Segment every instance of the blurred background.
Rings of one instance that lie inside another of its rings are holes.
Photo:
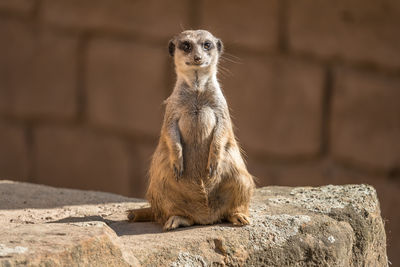
[[[175,80],[173,65],[167,53],[167,40],[184,29],[205,28],[224,41],[226,54],[222,58],[219,78],[230,106],[237,135],[246,153],[249,171],[258,178],[258,186],[283,185],[287,186],[362,183],[372,184],[377,190],[387,231],[389,260],[399,263],[400,236],[400,2],[396,0],[350,0],[331,1],[309,0],[149,0],[1,0],[0,5],[0,178],[63,187],[106,191],[134,197],[143,197],[147,182],[146,173],[151,155],[157,143],[163,115],[162,101],[171,93]]]

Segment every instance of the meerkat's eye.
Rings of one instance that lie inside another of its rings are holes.
[[[205,50],[209,50],[213,47],[212,46],[211,42],[207,41],[205,42],[204,42],[203,47]]]
[[[191,51],[192,47],[190,43],[191,42],[185,41],[181,43],[180,47],[184,52],[189,53]]]

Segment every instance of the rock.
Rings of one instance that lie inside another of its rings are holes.
[[[0,181],[0,266],[38,265],[43,266],[143,266],[333,266],[387,266],[388,262],[386,254],[386,238],[378,200],[374,188],[367,185],[325,186],[316,188],[308,187],[291,188],[287,187],[266,187],[257,189],[251,203],[251,214],[252,224],[244,227],[235,227],[225,223],[208,226],[197,226],[179,229],[169,232],[162,232],[161,226],[154,223],[127,223],[125,210],[148,205],[144,200],[128,198],[107,193],[54,188],[45,186],[7,181]]]

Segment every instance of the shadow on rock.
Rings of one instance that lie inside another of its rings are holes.
[[[126,220],[117,221],[104,218],[98,215],[91,215],[93,216],[75,217],[67,217],[59,220],[48,222],[49,223],[65,223],[69,224],[82,223],[85,225],[91,225],[91,223],[99,222],[103,222],[115,232],[119,236],[134,235],[138,235],[159,234],[164,232],[160,224],[153,222],[135,222],[133,223]],[[188,227],[184,227],[178,228],[168,232],[179,232],[188,231],[193,229],[214,227],[217,226],[221,228],[239,228],[228,223],[221,223],[223,224],[205,225],[196,225]]]
[[[131,223],[126,220],[118,221],[114,220],[110,220],[97,215],[91,215],[93,216],[75,217],[67,217],[59,220],[48,222],[49,223],[65,223],[70,224],[81,223],[89,225],[95,222],[102,222],[109,226],[118,236],[131,235],[157,234],[158,234],[163,232],[162,228],[159,224],[152,222],[139,222]]]
[[[68,189],[63,189],[40,185],[8,181],[0,181],[0,209],[8,210],[13,209],[21,209],[34,208],[43,209],[74,205],[101,204],[112,203],[143,202],[143,200],[135,199],[122,196],[110,193],[91,191],[87,191]]]

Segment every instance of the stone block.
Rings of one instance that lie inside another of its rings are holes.
[[[0,122],[0,175],[3,179],[7,179],[21,181],[28,181],[29,163],[27,143],[27,139],[25,133],[24,128],[18,125],[11,124],[3,122]]]
[[[222,41],[231,44],[261,49],[265,48],[270,49],[276,48],[278,41],[278,0],[272,0],[263,1],[253,0],[248,1],[244,0],[234,1],[225,0],[219,1],[205,0],[201,2],[201,16],[201,27],[211,31],[216,36],[222,39]]]
[[[338,57],[357,61],[378,63],[384,66],[395,67],[400,67],[400,35],[398,34],[400,23],[400,2],[395,0],[386,0],[377,2],[373,0],[334,1],[328,3],[316,0],[292,0],[289,1],[288,24],[289,47],[295,51],[300,52],[304,52],[326,57]]]
[[[400,235],[400,217],[397,211],[400,204],[400,190],[396,182],[386,178],[383,174],[379,175],[356,171],[350,168],[344,167],[331,160],[296,162],[276,162],[256,160],[249,156],[248,165],[250,173],[256,176],[257,185],[262,186],[270,185],[289,186],[300,186],[304,185],[311,186],[316,186],[326,184],[337,184],[341,185],[350,184],[368,184],[374,186],[379,196],[382,217],[385,223],[385,227],[387,235],[387,251],[389,259],[392,263],[399,262],[400,258],[398,254],[400,247],[400,243],[398,238]]]
[[[182,0],[166,0],[162,1],[152,0],[148,1],[144,0],[127,1],[125,0],[116,0],[112,1],[106,0],[88,0],[84,1],[76,0],[45,0],[43,4],[43,16],[45,21],[51,23],[68,27],[85,30],[89,29],[100,30],[112,30],[121,31],[129,33],[138,33],[163,38],[169,38],[178,32],[183,28],[188,27],[189,13],[189,5],[188,1]]]
[[[77,265],[86,266],[98,265],[139,266],[292,266],[387,266],[386,239],[375,190],[371,186],[359,185],[292,188],[286,187],[266,187],[257,189],[251,203],[250,214],[253,224],[243,227],[235,227],[225,224],[183,228],[177,231],[163,232],[161,226],[152,222],[130,223],[126,221],[125,210],[145,206],[145,201],[98,192],[59,189],[29,184],[0,181],[0,195],[8,194],[6,202],[0,202],[0,207],[3,211],[0,217],[1,265],[12,266],[24,263],[28,265],[42,265],[46,263],[55,266]]]
[[[131,196],[136,197],[144,198],[147,188],[149,180],[148,173],[152,157],[157,145],[157,140],[153,140],[155,141],[151,143],[146,142],[136,143],[134,145],[134,165],[133,167],[134,171],[134,175],[132,183],[132,189]]]
[[[92,41],[89,46],[87,83],[88,89],[88,108],[89,118],[93,123],[107,127],[112,127],[138,134],[149,134],[154,136],[158,136],[161,126],[163,111],[162,103],[166,96],[166,92],[165,84],[168,53],[166,48],[154,47],[149,45],[97,39]]]
[[[342,166],[331,160],[314,161],[310,162],[277,162],[273,163],[269,162],[257,161],[253,160],[249,160],[249,171],[258,178],[258,186],[272,185],[289,186],[300,186],[304,185],[311,186],[315,186],[325,184],[334,184],[338,185],[353,184],[368,184],[374,186],[379,196],[382,217],[385,223],[385,227],[387,235],[387,246],[389,260],[393,263],[399,262],[400,258],[398,254],[400,247],[398,236],[400,236],[400,217],[397,211],[400,204],[400,190],[397,183],[386,178],[383,174],[379,175],[356,171]]]
[[[245,158],[246,165],[250,174],[252,175],[257,187],[266,186],[274,184],[273,178],[268,172],[268,170],[262,160],[258,160],[258,159],[252,157],[251,154],[247,157],[247,152]]]
[[[284,186],[303,186],[301,185],[314,186],[328,184],[344,185],[347,184],[368,184],[374,186],[379,196],[382,217],[385,223],[385,227],[387,235],[388,253],[389,260],[393,263],[400,261],[398,253],[400,246],[398,236],[400,236],[400,216],[397,211],[400,204],[400,190],[397,183],[391,179],[387,179],[384,174],[373,174],[366,172],[357,171],[347,167],[344,167],[332,160],[307,161],[303,162],[276,162],[255,160],[249,155],[249,169],[250,173],[256,176],[258,181],[259,186],[273,185]]]
[[[269,160],[255,159],[249,160],[249,168],[250,172],[255,167],[256,172],[252,173],[261,180],[260,186],[265,186],[271,184],[281,186],[320,186],[326,184],[345,184],[366,183],[374,186],[378,186],[387,178],[382,174],[380,175],[366,174],[345,166],[329,158],[328,159],[283,161],[269,159]],[[385,195],[381,195],[381,200],[385,198]],[[264,180],[269,183],[265,183]]]
[[[330,177],[333,167],[329,164],[322,162],[307,161],[303,162],[299,161],[289,162],[280,162],[279,160],[276,162],[269,160],[252,159],[249,164],[249,169],[250,171],[255,164],[257,172],[253,174],[260,180],[259,186],[275,185],[284,186],[320,186],[326,184],[327,177]]]
[[[375,188],[379,196],[382,218],[384,222],[387,235],[387,252],[389,260],[394,264],[400,261],[400,256],[398,252],[400,249],[400,241],[398,237],[400,236],[400,215],[398,212],[398,208],[400,205],[400,189],[396,181],[386,178],[382,175],[374,175],[363,173],[359,173],[344,169],[336,168],[336,175],[332,176],[329,182],[340,185],[347,184],[359,184],[357,183],[369,184]]]
[[[4,112],[13,115],[25,117],[61,117],[68,118],[73,117],[76,112],[76,41],[69,37],[45,31],[43,32],[38,32],[30,25],[10,20],[2,20],[0,23],[0,34],[6,42],[0,42],[0,112]]]
[[[238,56],[242,59],[240,64],[225,64],[224,67],[228,68],[231,74],[221,77],[222,87],[227,98],[233,115],[233,122],[236,126],[240,142],[244,145],[245,151],[266,153],[278,156],[311,156],[317,154],[320,148],[320,141],[322,105],[322,96],[324,80],[324,72],[320,66],[286,58],[250,56]]]
[[[127,147],[124,142],[114,137],[105,136],[85,129],[60,127],[40,127],[34,132],[35,142],[35,166],[36,174],[35,181],[39,183],[70,188],[88,189],[99,190],[127,195],[131,193],[131,174],[130,155]]]
[[[389,259],[392,263],[400,262],[400,256],[398,252],[400,249],[400,241],[398,237],[400,236],[400,215],[398,211],[398,207],[400,207],[400,189],[397,183],[392,181],[378,180],[365,182],[376,187],[377,192],[380,196],[381,208],[382,217],[385,223],[385,227],[387,235],[387,245],[388,243],[387,251]]]
[[[2,0],[4,1],[0,1],[0,10],[10,11],[17,12],[25,14],[27,14],[33,10],[34,6],[36,1],[30,0]]]
[[[331,138],[332,152],[335,157],[368,167],[386,169],[396,168],[400,167],[400,144],[398,141],[400,137],[400,107],[399,103],[400,95],[400,79],[382,74],[376,74],[364,71],[358,71],[347,68],[339,68],[335,73],[335,77],[333,97],[331,129]]]

